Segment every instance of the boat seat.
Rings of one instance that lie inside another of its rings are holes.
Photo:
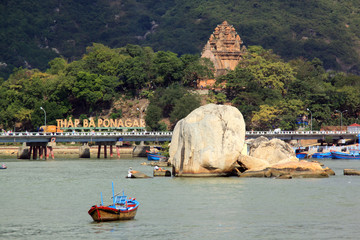
[[[126,203],[126,198],[128,197],[124,196],[116,196],[115,199],[115,204],[125,205]]]

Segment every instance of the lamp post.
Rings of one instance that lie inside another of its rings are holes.
[[[45,127],[44,131],[46,131],[46,112],[43,107],[40,107],[40,109],[44,111],[45,121]]]
[[[142,107],[141,109],[137,108],[137,112],[138,110],[140,112],[140,123],[139,122],[140,126],[139,124],[140,127],[142,125],[140,124],[141,123],[142,115]],[[141,130],[142,132],[142,129]]]
[[[140,113],[140,119],[142,119],[142,109],[137,108],[137,111],[141,112]]]
[[[309,111],[311,115],[311,132],[312,130],[312,113],[309,109],[308,107],[307,110],[308,111]]]
[[[341,130],[340,130],[342,133],[342,116],[344,112],[347,112],[347,110],[342,111],[336,110],[335,111],[335,112],[339,112],[341,115]]]

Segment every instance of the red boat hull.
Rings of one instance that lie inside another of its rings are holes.
[[[91,207],[91,208],[88,212],[91,217],[93,218],[93,220],[98,222],[105,221],[127,220],[131,220],[134,219],[137,211],[138,206],[135,207],[135,203],[133,206],[129,205],[128,208],[121,208],[117,209],[112,207],[106,206],[98,206],[96,205]]]

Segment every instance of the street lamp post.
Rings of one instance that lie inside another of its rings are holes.
[[[347,110],[342,111],[336,110],[335,111],[340,113],[341,117],[341,127],[340,131],[342,132],[342,116],[344,112],[347,112]]]
[[[307,110],[308,111],[309,111],[311,115],[311,132],[312,130],[312,113],[309,109],[308,107]]]
[[[45,127],[44,131],[46,131],[46,112],[43,107],[40,107],[40,109],[44,111],[44,113],[45,119],[44,117],[45,121]]]
[[[140,124],[139,122],[140,125],[138,126],[141,126],[142,112],[142,107],[141,109],[137,108],[137,112],[138,110],[140,114]],[[141,130],[142,132],[142,129]]]

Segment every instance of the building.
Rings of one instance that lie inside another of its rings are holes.
[[[360,124],[355,123],[350,125],[347,127],[347,132],[355,132],[360,133]]]
[[[241,43],[243,43],[240,37],[233,26],[224,21],[223,23],[217,26],[212,34],[211,34],[209,39],[202,52],[202,58],[209,58],[213,62],[215,69],[214,76],[217,77],[226,74],[230,70],[234,70],[243,56],[246,52],[246,47]],[[211,86],[215,83],[215,79],[200,79],[198,82],[198,88]]]

